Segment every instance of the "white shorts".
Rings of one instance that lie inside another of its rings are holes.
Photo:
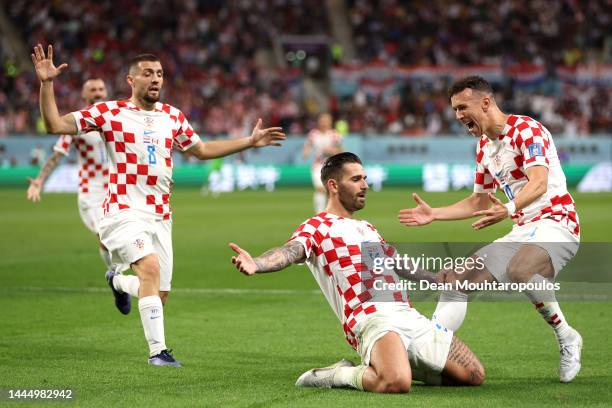
[[[313,187],[317,189],[323,189],[325,188],[321,180],[321,174],[322,164],[318,163],[314,163],[311,169],[311,176]]]
[[[172,220],[162,220],[148,219],[131,210],[124,210],[116,214],[103,218],[100,223],[100,239],[111,255],[111,259],[115,272],[120,273],[130,268],[131,264],[148,255],[153,253],[157,254],[160,268],[160,291],[169,291],[171,286],[173,267],[173,255],[171,231],[172,227]]]
[[[78,207],[80,216],[82,221],[88,229],[92,232],[97,235],[99,234],[99,225],[100,221],[103,216],[103,211],[102,206],[86,206],[78,202]]]
[[[563,268],[575,255],[579,249],[580,238],[574,235],[556,221],[544,219],[539,221],[525,224],[521,226],[515,224],[510,233],[477,251],[476,255],[483,257],[485,266],[498,281],[505,283],[510,282],[507,272],[507,268],[510,261],[523,244],[531,244],[536,245],[547,251],[551,259],[555,278]]]
[[[364,365],[369,365],[372,350],[376,342],[382,337],[389,332],[397,333],[402,340],[407,351],[413,379],[434,385],[441,385],[441,373],[446,363],[453,336],[453,332],[431,321],[414,309],[404,311],[382,312],[371,314],[358,326],[358,352]]]

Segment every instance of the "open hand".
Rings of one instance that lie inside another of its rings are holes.
[[[51,81],[61,73],[64,69],[68,67],[67,63],[63,63],[56,68],[52,60],[53,56],[53,50],[52,45],[48,45],[47,57],[45,55],[44,50],[41,44],[34,47],[34,52],[31,56],[38,77],[41,82],[47,82]]]
[[[41,196],[42,182],[39,180],[28,177],[28,180],[30,184],[27,191],[27,199],[33,202],[38,202],[41,200]]]
[[[254,275],[257,271],[258,268],[251,255],[246,251],[241,248],[236,244],[232,243],[229,243],[230,248],[238,255],[231,257],[232,262],[239,271],[244,274],[248,276]]]
[[[285,140],[286,138],[285,134],[282,131],[282,127],[274,127],[270,128],[262,129],[262,119],[260,118],[257,122],[252,132],[251,137],[251,147],[261,147],[270,145],[275,146],[282,146],[278,141]]]
[[[408,209],[404,209],[400,210],[398,217],[399,221],[406,226],[420,226],[425,225],[431,223],[434,219],[433,212],[430,206],[424,201],[416,193],[412,193],[413,198],[417,204],[417,207]]]
[[[484,216],[477,221],[472,224],[472,227],[477,230],[484,228],[497,223],[503,220],[509,216],[507,208],[503,204],[496,196],[491,193],[488,193],[488,196],[493,205],[488,209],[474,212],[473,215],[476,216]]]

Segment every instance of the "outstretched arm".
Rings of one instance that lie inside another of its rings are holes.
[[[468,197],[449,206],[436,208],[432,208],[414,192],[413,197],[418,206],[414,208],[400,210],[398,218],[400,222],[406,226],[419,226],[428,224],[435,220],[459,220],[473,217],[475,212],[489,208],[489,199],[487,193],[473,193]]]
[[[53,54],[52,44],[48,46],[47,56],[46,57],[42,45],[38,44],[34,49],[34,53],[31,56],[37,75],[41,83],[40,92],[40,107],[41,113],[47,132],[54,134],[77,134],[78,130],[74,117],[70,114],[60,116],[54,96],[53,79],[59,75],[68,65],[64,63],[57,67],[52,62]]]
[[[232,262],[240,272],[249,276],[258,273],[272,272],[281,270],[294,263],[298,263],[304,261],[306,257],[303,245],[298,242],[292,241],[280,247],[273,248],[265,252],[258,257],[254,258],[247,252],[234,243],[230,243],[229,246],[238,255],[232,256]]]
[[[201,160],[205,160],[222,157],[254,147],[261,147],[270,145],[275,146],[281,146],[280,141],[286,139],[285,135],[280,127],[275,127],[262,129],[262,120],[259,119],[250,136],[237,139],[228,140],[210,141],[204,142],[200,141],[190,148],[188,152]]]
[[[37,202],[41,200],[40,196],[42,188],[44,183],[48,177],[58,165],[62,158],[63,154],[58,152],[54,152],[47,160],[38,175],[35,179],[28,178],[30,185],[27,191],[27,199],[33,202]]]

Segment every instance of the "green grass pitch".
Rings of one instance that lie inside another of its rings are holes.
[[[482,388],[450,388],[415,386],[410,395],[376,395],[347,390],[296,389],[293,384],[299,375],[311,367],[328,365],[342,358],[358,359],[345,341],[338,323],[306,267],[295,266],[282,272],[248,278],[232,269],[227,241],[234,241],[255,254],[286,241],[295,227],[311,214],[311,190],[303,189],[227,194],[216,199],[200,196],[196,190],[178,189],[173,196],[174,220],[174,290],[165,309],[167,342],[184,365],[181,369],[147,366],[147,351],[137,310],[124,317],[115,310],[94,239],[79,221],[74,194],[46,194],[40,204],[27,203],[24,190],[0,190],[0,328],[0,388],[73,388],[77,394],[75,402],[66,406],[251,406],[255,407],[284,406],[430,406],[434,407],[499,406],[609,406],[612,402],[612,362],[610,302],[563,302],[565,316],[584,336],[583,369],[573,384],[559,384],[557,375],[558,353],[553,333],[527,302],[472,302],[465,322],[458,334],[475,352],[486,366],[487,378]],[[372,222],[388,241],[488,241],[500,236],[511,227],[508,221],[477,233],[471,230],[469,222],[439,223],[420,229],[407,229],[396,223],[397,210],[412,204],[408,189],[391,189],[369,195],[367,208],[357,215]],[[610,241],[612,194],[576,194],[584,241]],[[434,205],[448,203],[468,193],[421,194]],[[415,305],[424,315],[430,316],[436,304],[425,302]],[[3,401],[0,406],[29,406]]]

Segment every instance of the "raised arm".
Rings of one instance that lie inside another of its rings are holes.
[[[303,262],[306,258],[304,246],[298,242],[292,241],[280,247],[273,248],[265,252],[258,257],[254,258],[247,252],[234,243],[229,244],[230,248],[238,255],[232,256],[232,262],[240,272],[248,276],[260,273],[272,272],[281,270],[294,263]]]
[[[200,141],[190,148],[188,152],[199,159],[204,160],[222,157],[254,147],[262,147],[270,145],[275,146],[280,146],[279,141],[286,139],[285,135],[280,127],[275,127],[262,129],[262,120],[259,119],[250,136],[237,139],[229,140],[210,141],[204,142]]]
[[[406,226],[419,226],[428,224],[436,220],[460,220],[473,217],[475,212],[483,210],[488,208],[490,203],[487,193],[473,193],[468,197],[449,206],[436,208],[432,208],[414,192],[413,197],[418,206],[414,208],[400,210],[398,218],[400,222]]]
[[[52,60],[53,56],[52,44],[48,46],[47,56],[46,57],[42,45],[38,44],[34,49],[34,53],[31,56],[37,75],[41,83],[40,92],[40,107],[41,113],[47,132],[54,134],[68,134],[72,135],[77,134],[78,130],[74,117],[70,114],[60,116],[54,96],[53,79],[59,75],[68,65],[64,63],[57,67],[55,67]]]
[[[27,199],[33,202],[37,202],[41,200],[41,191],[45,181],[48,177],[58,165],[62,158],[63,154],[59,152],[54,152],[47,160],[38,175],[35,179],[27,178],[30,184],[27,193]]]

